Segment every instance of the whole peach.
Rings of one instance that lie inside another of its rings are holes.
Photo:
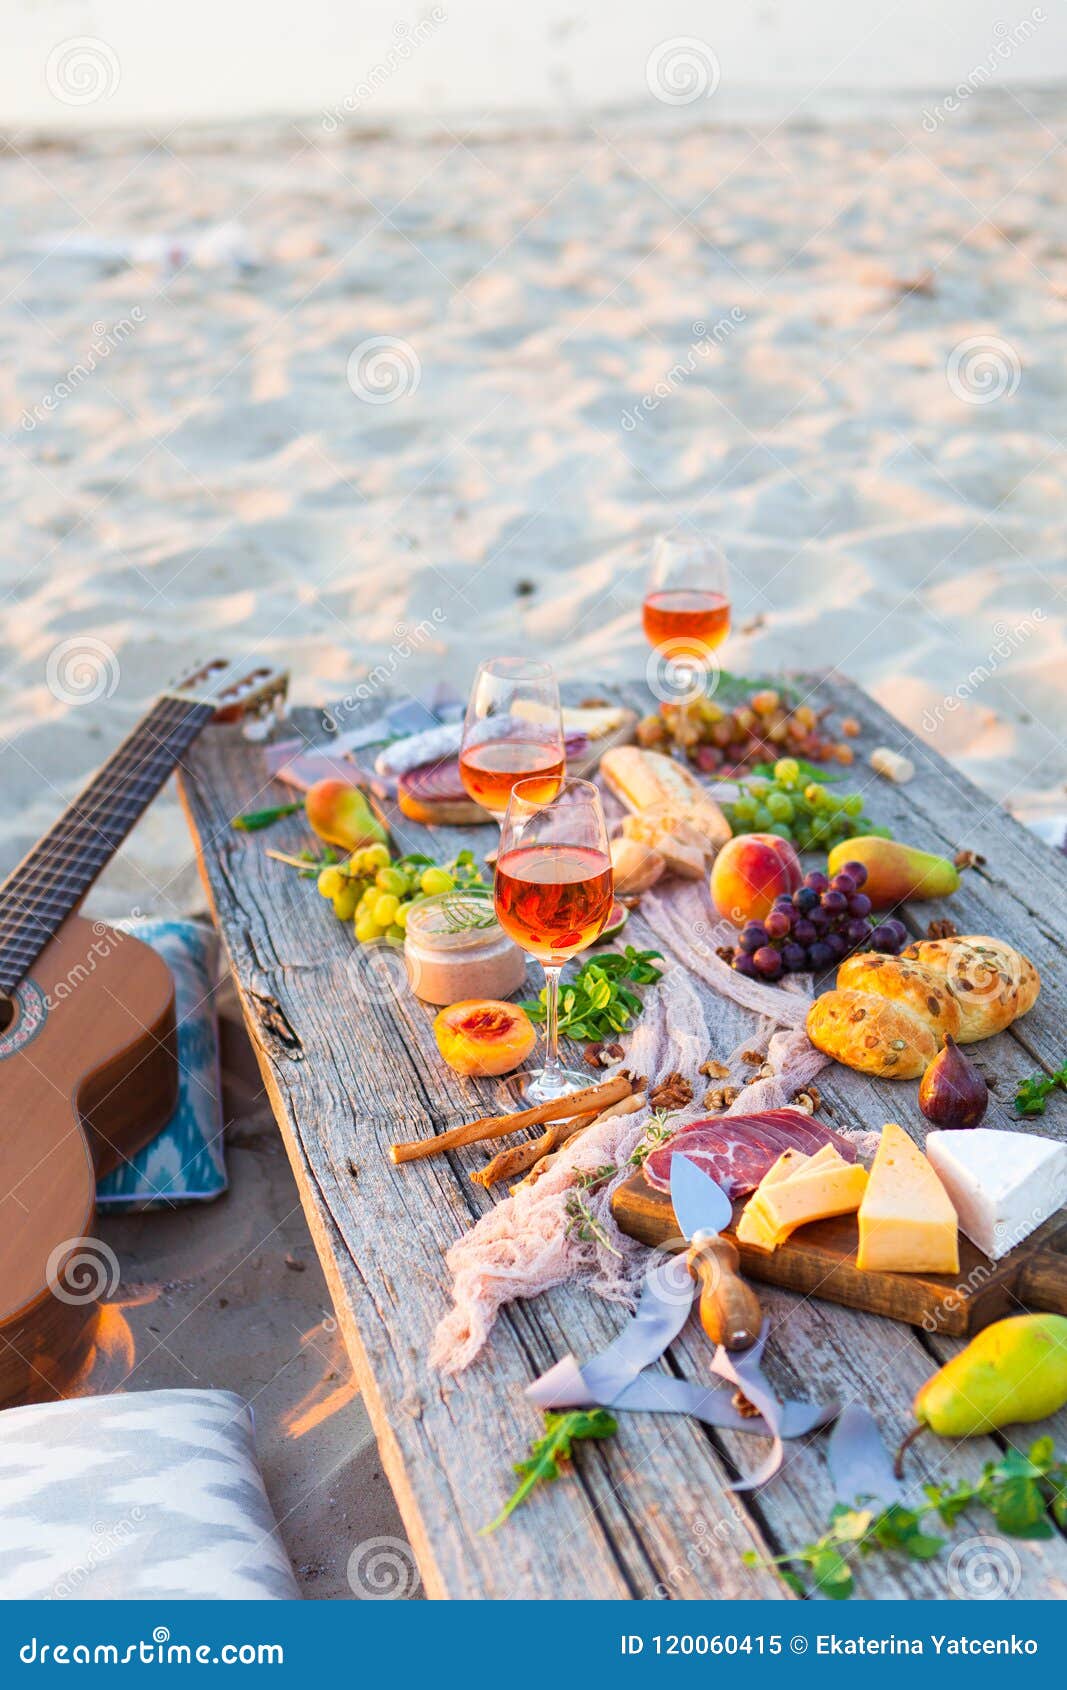
[[[795,892],[802,884],[803,870],[793,844],[776,835],[752,833],[731,838],[716,856],[710,879],[711,898],[718,913],[739,929],[751,920],[762,920],[769,912],[778,896]]]

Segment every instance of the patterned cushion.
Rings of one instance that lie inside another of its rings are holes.
[[[226,1190],[214,991],[217,977],[219,943],[213,928],[191,921],[149,920],[131,925],[130,931],[164,957],[175,980],[180,1086],[178,1106],[168,1125],[153,1141],[98,1182],[97,1199],[100,1213],[172,1207],[175,1203],[212,1200]]]
[[[0,1411],[0,1597],[11,1599],[289,1599],[299,1595],[256,1461],[251,1408],[233,1393],[201,1390],[164,1390],[67,1400]]]

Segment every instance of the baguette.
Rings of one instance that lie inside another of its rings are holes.
[[[732,835],[725,815],[700,782],[688,769],[668,756],[633,746],[622,746],[606,752],[600,761],[600,771],[608,788],[634,813],[665,807],[684,818],[686,822],[700,833],[710,854],[714,854]]]
[[[1030,960],[1000,941],[974,936],[915,943],[897,957],[861,952],[841,963],[836,988],[816,999],[807,1016],[807,1034],[817,1049],[848,1066],[881,1077],[918,1078],[949,1035],[964,1044],[999,1033],[1033,1006],[1040,988],[1039,975]]]

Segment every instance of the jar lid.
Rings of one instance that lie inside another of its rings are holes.
[[[459,949],[493,942],[502,935],[490,894],[465,889],[446,892],[421,900],[409,910],[406,927],[407,935],[423,944],[429,944],[435,949]]]

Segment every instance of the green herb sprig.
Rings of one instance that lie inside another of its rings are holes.
[[[656,951],[641,951],[628,945],[624,951],[596,955],[583,964],[572,982],[561,990],[559,1010],[559,1031],[576,1040],[604,1040],[627,1031],[633,1018],[641,1013],[642,999],[631,986],[653,984],[661,978],[661,971],[654,964],[662,955]],[[522,1007],[533,1021],[544,1021],[546,1013],[547,991],[543,990],[536,1002],[525,1002]]]
[[[1024,1117],[1042,1116],[1045,1112],[1047,1098],[1058,1087],[1067,1090],[1067,1062],[1048,1075],[1037,1074],[1021,1081],[1018,1086],[1014,1102],[1017,1112]]]
[[[1052,1438],[1037,1440],[1026,1454],[1010,1449],[998,1460],[985,1463],[978,1481],[963,1480],[953,1486],[923,1485],[926,1504],[912,1509],[896,1503],[881,1512],[839,1504],[832,1510],[827,1532],[814,1542],[766,1559],[753,1550],[744,1552],[741,1559],[747,1566],[772,1568],[795,1595],[806,1596],[809,1590],[795,1568],[807,1569],[814,1587],[831,1600],[848,1599],[853,1593],[855,1579],[845,1554],[851,1550],[866,1558],[880,1549],[920,1560],[934,1559],[947,1540],[927,1530],[925,1523],[932,1514],[950,1528],[967,1509],[976,1506],[987,1508],[1004,1536],[1042,1539],[1054,1536],[1053,1519],[1060,1527],[1067,1525],[1067,1464],[1056,1457]]]
[[[236,830],[252,832],[261,830],[284,818],[303,811],[305,807],[304,800],[244,813],[233,819],[230,825]]]
[[[560,1412],[545,1412],[545,1434],[532,1444],[529,1458],[513,1465],[521,1481],[497,1517],[482,1529],[481,1536],[498,1529],[540,1482],[551,1482],[560,1476],[561,1464],[570,1460],[573,1442],[585,1439],[604,1439],[617,1432],[617,1423],[614,1417],[604,1409]]]

